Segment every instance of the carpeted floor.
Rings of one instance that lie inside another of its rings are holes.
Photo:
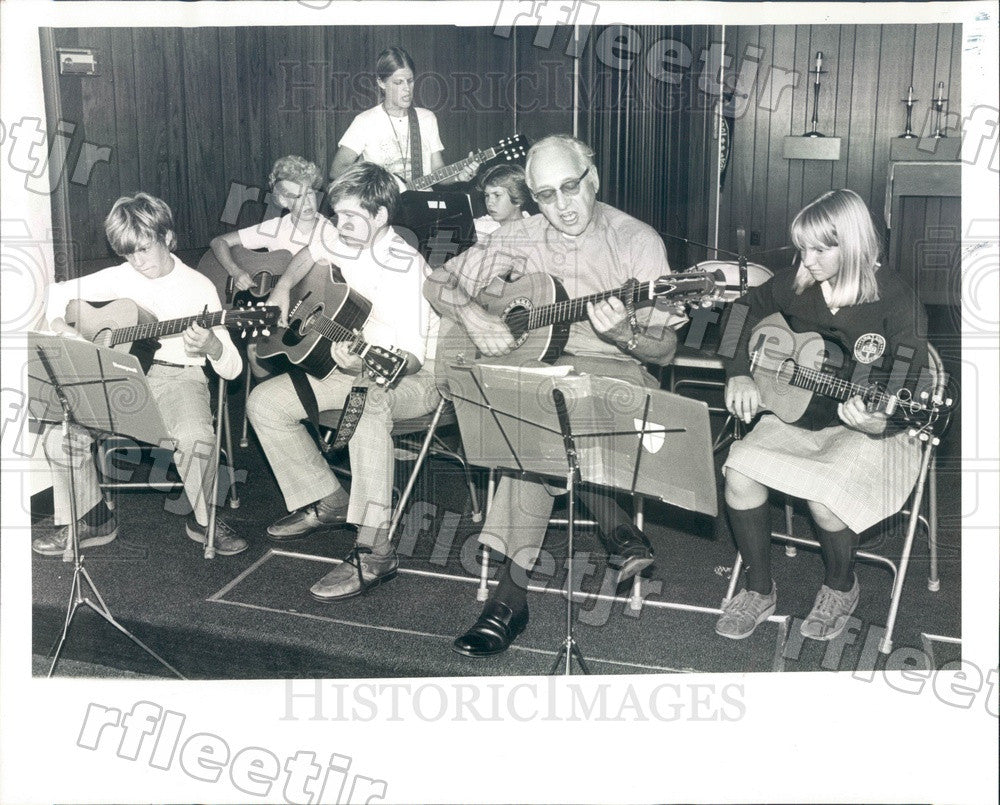
[[[253,543],[245,554],[205,561],[199,546],[184,537],[182,516],[165,510],[173,495],[141,490],[118,494],[119,538],[111,544],[88,551],[85,564],[114,616],[189,678],[394,677],[547,674],[565,635],[565,597],[557,593],[565,585],[565,530],[551,530],[546,546],[554,561],[533,580],[551,592],[530,592],[531,621],[526,632],[505,655],[481,662],[461,657],[450,651],[450,641],[474,620],[481,606],[476,600],[476,534],[462,477],[455,465],[436,459],[425,468],[400,535],[401,575],[367,596],[336,604],[323,604],[309,597],[308,588],[352,545],[350,530],[331,530],[281,548],[267,542],[263,527],[283,511],[277,488],[254,440],[235,457],[242,481],[239,509],[223,511],[228,522]],[[808,612],[822,576],[822,562],[811,549],[790,560],[776,543],[772,549],[779,600],[777,615],[746,641],[728,641],[714,635],[715,608],[721,603],[735,554],[724,523],[656,503],[646,505],[646,524],[658,558],[642,588],[647,604],[637,613],[624,601],[584,600],[575,620],[576,639],[594,674],[699,672],[851,670],[884,662],[875,649],[886,618],[891,575],[882,567],[858,564],[861,598],[849,639],[826,644],[798,638],[798,620]],[[957,656],[957,645],[930,642],[922,634],[960,637],[960,561],[958,476],[945,455],[939,468],[940,592],[927,591],[927,544],[917,541],[894,635],[895,646],[926,650],[928,664],[939,665]],[[56,673],[65,676],[162,675],[169,673],[84,606],[75,618]],[[58,559],[33,558],[34,673],[43,674],[64,620],[72,567]],[[606,567],[599,541],[591,530],[578,529],[576,566],[586,592],[602,591]],[[882,545],[890,555],[899,550],[899,528]],[[796,516],[796,532],[808,534],[806,519]],[[783,511],[775,500],[774,525],[782,523]],[[684,604],[690,609],[657,606],[666,601]]]

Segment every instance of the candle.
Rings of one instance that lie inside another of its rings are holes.
[[[908,103],[912,103],[913,101],[913,87],[911,84],[909,87],[908,96],[908,100],[907,98]]]

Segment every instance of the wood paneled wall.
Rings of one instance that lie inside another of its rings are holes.
[[[211,238],[235,226],[222,218],[228,194],[237,185],[261,188],[263,200],[270,164],[282,154],[298,153],[328,168],[340,137],[356,113],[377,102],[373,60],[384,47],[397,43],[411,52],[418,70],[417,102],[437,112],[447,162],[517,131],[534,141],[554,132],[572,132],[575,118],[580,121],[580,135],[594,145],[604,180],[601,197],[663,230],[688,235],[689,211],[696,210],[693,238],[705,239],[704,165],[712,163],[715,143],[705,136],[704,125],[672,110],[678,87],[647,78],[640,58],[634,71],[614,73],[593,54],[603,28],[589,31],[580,62],[582,87],[576,111],[573,29],[517,28],[509,38],[486,28],[380,26],[376,27],[306,27],[55,29],[55,46],[94,48],[101,71],[97,77],[61,76],[58,81],[58,105],[50,104],[50,131],[58,118],[77,124],[74,149],[84,140],[112,148],[110,164],[97,166],[88,184],[68,186],[74,263],[109,257],[101,223],[116,197],[142,189],[163,197],[174,208],[181,249],[205,247]],[[638,88],[650,105],[634,104],[627,93],[614,103],[593,88],[607,79]],[[638,30],[646,44],[665,38],[695,39],[698,30],[647,26]],[[236,226],[260,221],[264,203],[243,205]]]
[[[704,27],[654,26],[616,26],[605,33],[605,42],[615,41],[615,46],[592,47],[583,62],[581,89],[581,137],[596,146],[598,163],[602,168],[602,198],[652,225],[663,234],[673,270],[681,270],[706,257],[703,250],[688,248],[679,238],[708,242],[717,158],[717,142],[712,131],[714,94],[702,91],[700,57],[707,47],[711,29]]]
[[[736,248],[735,230],[740,226],[759,234],[760,244],[747,247],[752,252],[762,252],[787,246],[789,222],[800,208],[825,190],[847,186],[860,194],[879,218],[884,208],[891,141],[905,130],[905,107],[901,102],[912,83],[918,103],[914,108],[913,125],[915,132],[924,131],[938,82],[943,80],[949,110],[961,109],[960,79],[961,29],[959,25],[905,24],[898,25],[768,26],[726,28],[726,53],[732,60],[725,79],[729,88],[736,85],[737,76],[757,59],[756,78],[737,90],[749,96],[735,122],[728,175],[720,199],[720,247]],[[782,157],[783,137],[808,132],[813,109],[812,78],[806,71],[813,68],[817,50],[824,54],[819,113],[819,132],[842,138],[841,158],[833,162],[787,160]],[[754,260],[772,268],[790,265],[793,251],[768,253]],[[797,87],[780,90],[782,74],[793,71],[799,75]],[[955,116],[947,136],[959,136]]]
[[[410,51],[418,69],[417,101],[437,112],[447,162],[459,159],[472,149],[486,147],[512,131],[514,40],[492,36],[491,29],[389,26],[329,28],[244,27],[240,28],[57,29],[55,45],[96,49],[102,72],[97,77],[60,76],[59,81],[60,109],[50,111],[50,126],[59,118],[76,124],[75,139],[112,147],[111,164],[98,166],[87,185],[70,184],[69,201],[75,257],[80,261],[108,256],[101,223],[117,196],[142,189],[165,198],[175,211],[180,248],[201,247],[233,225],[221,220],[229,190],[234,183],[266,189],[269,167],[281,154],[298,153],[328,168],[339,139],[356,113],[378,102],[373,72],[375,56],[386,46],[398,44]],[[260,220],[264,203],[244,205],[238,225]]]

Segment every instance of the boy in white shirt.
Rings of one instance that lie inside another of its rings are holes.
[[[348,444],[353,475],[350,496],[341,486],[303,422],[306,412],[289,375],[280,375],[256,387],[248,400],[248,414],[290,511],[267,528],[269,538],[278,542],[301,538],[325,527],[351,523],[358,525],[356,544],[344,562],[313,586],[310,592],[319,600],[334,601],[355,596],[396,576],[398,560],[388,537],[394,467],[392,421],[419,416],[433,411],[439,400],[432,369],[424,364],[433,357],[426,344],[435,318],[421,291],[428,269],[422,257],[388,226],[400,196],[394,176],[382,167],[363,162],[347,170],[329,187],[328,200],[335,213],[336,228],[323,231],[324,263],[339,271],[346,283],[373,304],[362,334],[367,343],[400,351],[407,359],[403,378],[391,389],[369,387],[363,413]],[[350,352],[346,343],[331,343],[330,352],[338,368],[323,380],[307,377],[320,410],[341,409],[362,369],[361,359]],[[313,262],[299,254],[276,285],[268,301],[282,310],[282,324],[287,320],[290,290],[310,272]]]
[[[184,264],[171,252],[176,243],[172,212],[165,202],[146,193],[118,198],[105,221],[105,233],[114,251],[128,262],[49,287],[46,314],[52,331],[77,334],[63,317],[68,303],[75,299],[92,302],[130,299],[162,321],[222,310],[218,295],[210,279]],[[176,448],[174,460],[193,511],[184,525],[188,537],[204,544],[206,537],[209,493],[216,481],[217,467],[208,460],[214,446],[214,431],[207,379],[202,368],[207,358],[221,378],[237,378],[243,363],[225,327],[207,329],[194,322],[182,333],[161,338],[146,378],[154,400]],[[103,501],[90,451],[91,436],[83,428],[72,430],[76,510],[82,514],[77,528],[81,549],[104,544],[117,538],[117,521]],[[44,448],[53,473],[55,524],[64,527],[70,520],[70,476],[61,429],[50,426],[44,436]],[[220,556],[244,552],[249,544],[217,517],[215,547]],[[33,539],[32,549],[49,557],[63,554],[70,529],[63,527]]]

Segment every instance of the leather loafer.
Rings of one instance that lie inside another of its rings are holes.
[[[326,602],[338,601],[366,594],[369,590],[395,578],[398,571],[399,561],[395,550],[385,554],[374,554],[369,547],[355,545],[343,561],[310,588],[310,594],[318,600]]]
[[[267,535],[269,539],[276,541],[285,541],[304,538],[321,529],[345,524],[347,520],[347,506],[339,507],[327,507],[318,502],[292,512],[278,519],[267,528]]]
[[[610,555],[609,558],[618,569],[616,584],[620,584],[632,578],[650,566],[654,563],[654,556],[651,544],[645,534],[636,526],[632,524],[628,524],[617,527],[610,538],[606,539],[605,543]]]
[[[453,650],[464,656],[476,658],[486,657],[498,654],[506,650],[517,636],[523,632],[528,622],[529,614],[527,604],[515,612],[502,601],[490,600],[485,606],[476,623],[465,633],[453,642]]]

